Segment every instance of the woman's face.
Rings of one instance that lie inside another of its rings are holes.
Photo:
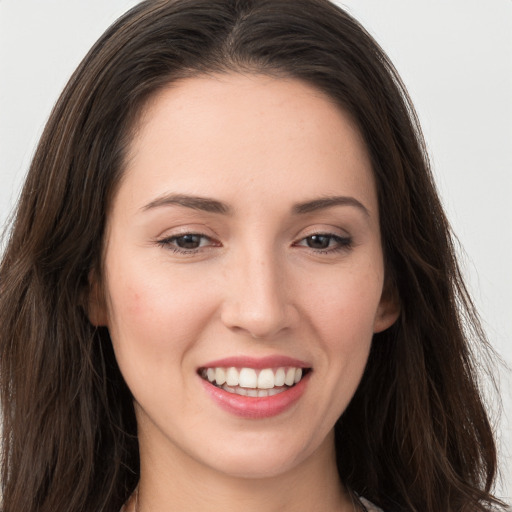
[[[384,272],[376,192],[367,152],[353,121],[319,91],[299,81],[256,75],[225,74],[184,80],[159,93],[148,106],[133,140],[125,172],[108,219],[103,293],[107,300],[91,305],[91,321],[108,326],[120,369],[134,396],[142,458],[166,464],[180,463],[246,477],[275,476],[305,464],[332,461],[334,424],[352,398],[364,370],[374,332],[388,328],[396,319],[397,307],[383,295]]]

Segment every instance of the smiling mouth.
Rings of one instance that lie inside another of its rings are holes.
[[[270,368],[256,369],[252,368],[220,367],[212,367],[198,369],[199,376],[213,385],[229,393],[251,397],[264,397],[273,396],[283,392],[291,388],[300,382],[311,370],[311,368],[289,367]]]

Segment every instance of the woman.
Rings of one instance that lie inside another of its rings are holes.
[[[484,511],[499,503],[490,495],[497,466],[492,432],[479,394],[468,335],[485,342],[454,258],[448,226],[434,187],[416,118],[400,80],[376,43],[344,12],[323,0],[235,1],[145,1],[121,18],[95,45],[71,79],[48,122],[26,182],[0,272],[1,371],[4,426],[3,503],[4,511],[179,510],[261,509],[290,510]]]

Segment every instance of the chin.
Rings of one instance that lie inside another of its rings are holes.
[[[266,456],[261,454],[257,457],[253,457],[249,458],[246,456],[235,457],[223,460],[221,464],[217,464],[212,469],[218,472],[223,473],[227,476],[231,477],[254,480],[259,479],[274,478],[282,475],[292,470],[301,463],[296,460],[291,460],[285,457],[279,456]]]
[[[260,438],[251,442],[240,442],[235,447],[232,443],[229,447],[210,455],[208,462],[203,460],[214,470],[228,476],[247,479],[262,479],[276,477],[292,471],[305,463],[316,450],[307,448],[305,443],[288,444],[279,439],[268,439],[268,436],[260,436]]]

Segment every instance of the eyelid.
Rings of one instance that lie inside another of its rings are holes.
[[[314,233],[303,237],[293,244],[295,245],[299,245],[303,242],[311,238],[316,236],[329,238],[336,241],[342,245],[347,245],[352,243],[352,237],[348,236],[342,236],[331,233],[321,232],[317,232],[319,233]]]
[[[159,233],[155,236],[155,240],[182,236],[189,234],[195,234],[205,236],[211,238],[215,238],[218,236],[212,227],[203,223],[189,222],[191,223],[184,222],[171,226],[166,226],[165,229],[159,230]]]
[[[173,230],[167,230],[166,234],[159,236],[154,239],[154,243],[174,253],[191,256],[209,249],[213,247],[220,247],[222,244],[218,241],[217,237],[204,233],[209,230],[203,228],[195,228],[192,226],[182,226]],[[179,247],[175,242],[179,239],[187,236],[194,236],[202,239],[199,246],[194,248]],[[206,240],[206,244],[202,242]]]
[[[353,236],[348,230],[336,225],[325,223],[318,223],[316,224],[312,224],[305,228],[303,228],[297,232],[296,236],[294,237],[296,241],[312,236],[317,235],[321,235],[332,236],[342,238],[349,238]]]
[[[353,237],[344,229],[339,228],[341,227],[330,225],[315,225],[304,229],[295,239],[292,245],[295,247],[308,250],[315,254],[326,255],[333,255],[342,252],[350,251],[353,247]],[[325,237],[330,239],[327,247],[310,247],[307,240],[315,236],[320,237]]]

